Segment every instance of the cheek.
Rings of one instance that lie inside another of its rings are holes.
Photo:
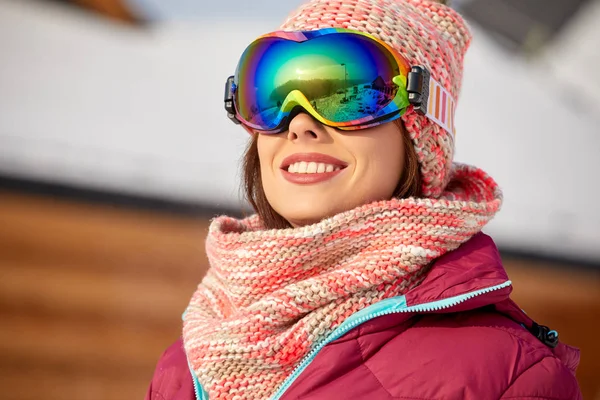
[[[385,193],[385,197],[391,197],[401,178],[403,172],[402,170],[403,164],[402,155],[396,152],[389,151],[387,150],[380,152],[376,155],[376,159],[372,160],[371,165],[375,167],[371,171],[372,181],[375,186],[379,187],[381,191]]]
[[[394,135],[382,135],[382,137],[374,137],[367,145],[366,143],[361,147],[361,151],[363,160],[362,167],[364,171],[359,178],[362,182],[361,186],[366,187],[369,193],[368,197],[372,199],[387,199],[391,198],[403,175],[404,157],[404,148],[401,133],[398,132]],[[356,160],[359,164],[361,160]]]
[[[272,141],[269,137],[258,136],[257,143],[257,149],[261,171],[269,168],[272,163],[274,155],[274,147]]]
[[[277,148],[277,144],[275,139],[271,137],[258,136],[257,149],[259,159],[261,178],[263,189],[267,198],[273,195],[274,185],[274,159]]]
[[[403,172],[405,152],[401,133],[398,137],[388,140],[381,152],[380,160],[385,160],[385,168],[389,174],[396,176],[396,184]]]

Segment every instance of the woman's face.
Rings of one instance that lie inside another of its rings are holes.
[[[374,201],[390,199],[402,175],[405,153],[401,128],[392,122],[367,129],[354,131],[342,131],[323,125],[304,112],[290,121],[289,130],[275,135],[259,135],[257,143],[261,169],[262,184],[266,197],[273,209],[293,226],[300,226],[318,222],[323,219]]]

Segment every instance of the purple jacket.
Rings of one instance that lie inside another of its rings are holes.
[[[508,296],[512,290],[493,240],[480,233],[458,249],[438,259],[423,283],[403,296],[382,301],[354,315],[337,330],[339,338],[326,343],[316,355],[302,363],[297,373],[288,379],[275,397],[284,400],[298,399],[357,400],[388,399],[421,400],[488,399],[567,400],[582,399],[574,371],[579,363],[579,351],[555,340],[555,332],[533,322]],[[186,400],[205,399],[202,389],[195,386],[180,339],[167,350],[159,360],[146,400]]]

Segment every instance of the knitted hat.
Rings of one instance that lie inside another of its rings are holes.
[[[329,27],[352,29],[368,33],[386,42],[406,58],[411,65],[424,65],[430,72],[432,77],[436,80],[457,99],[461,85],[464,55],[470,42],[471,36],[461,16],[449,7],[432,0],[310,0],[289,16],[280,29],[289,31],[314,30]],[[411,108],[401,118],[413,141],[419,162],[423,185],[422,190],[425,197],[439,197],[448,182],[454,153],[454,139],[445,130],[428,118],[419,114]]]

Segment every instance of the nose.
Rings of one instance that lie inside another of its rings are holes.
[[[325,134],[325,129],[322,125],[307,113],[302,112],[297,115],[290,121],[288,131],[288,140],[293,141],[302,141],[321,140]]]

